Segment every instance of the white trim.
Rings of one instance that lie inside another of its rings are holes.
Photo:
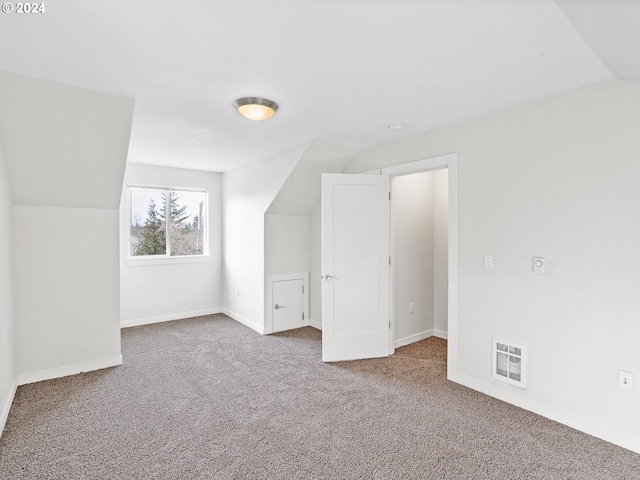
[[[386,167],[380,169],[380,174],[387,175],[391,177],[436,170],[446,168],[451,163],[457,163],[457,152],[443,155],[426,159],[399,164]]]
[[[253,330],[262,335],[265,334],[263,326],[257,324],[244,317],[233,312],[223,307],[221,314],[222,313]]]
[[[434,329],[434,336],[435,336],[442,339],[448,339],[448,332],[444,330],[436,329]]]
[[[127,257],[126,262],[127,267],[147,266],[156,265],[184,264],[189,263],[195,263],[210,262],[211,258],[210,255],[198,255],[172,256],[160,255],[158,256],[149,256]]]
[[[499,386],[474,379],[465,375],[457,374],[449,377],[450,380],[492,397],[529,411],[601,439],[640,454],[640,437],[621,432],[585,419],[568,412],[555,409],[546,404],[522,395],[522,390],[518,387],[506,385],[501,382]]]
[[[2,405],[0,412],[0,438],[4,430],[13,401],[17,388],[17,383],[14,383],[13,387],[10,390],[5,402]]]
[[[117,355],[119,356],[89,362],[81,364],[65,366],[47,370],[18,375],[17,382],[18,385],[23,385],[77,374],[117,366],[123,363],[122,355]]]
[[[221,313],[223,308],[218,307],[216,308],[206,309],[165,315],[135,319],[121,321],[121,328],[125,328],[170,321],[190,318]]]
[[[301,280],[303,281],[304,294],[303,295],[303,307],[304,319],[302,323],[303,327],[308,324],[309,314],[309,272],[301,272],[303,273],[267,275],[267,295],[265,300],[266,314],[266,323],[264,331],[267,334],[273,333],[273,309],[271,308],[273,293],[273,283],[278,281]]]
[[[136,182],[134,183],[127,183],[126,187],[130,189],[141,188],[163,190],[179,190],[183,191],[194,192],[209,193],[209,190],[206,188],[192,187],[178,186],[172,185],[152,184],[140,183]]]
[[[308,326],[310,326],[319,330],[322,330],[322,323],[323,322],[312,319],[311,318],[308,322]]]
[[[434,336],[434,329],[423,332],[398,339],[395,340],[395,349],[427,338]]]

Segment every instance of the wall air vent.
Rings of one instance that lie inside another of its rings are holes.
[[[521,388],[526,388],[526,347],[494,338],[492,352],[493,359],[492,366],[492,377]]]

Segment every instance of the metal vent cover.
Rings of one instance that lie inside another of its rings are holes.
[[[526,368],[527,350],[524,346],[511,342],[493,338],[493,342],[492,355],[493,359],[492,364],[492,374],[493,378],[521,388],[526,388]]]

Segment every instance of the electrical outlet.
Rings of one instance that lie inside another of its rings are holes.
[[[618,370],[618,386],[621,388],[631,390],[633,389],[633,373],[621,370]]]

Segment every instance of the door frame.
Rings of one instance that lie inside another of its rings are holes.
[[[267,305],[267,314],[264,334],[269,334],[273,333],[273,283],[279,281],[298,280],[302,280],[304,289],[303,300],[303,307],[304,319],[301,326],[309,326],[309,272],[302,272],[300,273],[272,275],[267,276],[267,295],[266,299]]]
[[[448,323],[447,376],[450,381],[456,379],[457,365],[458,337],[458,153],[451,153],[421,160],[394,165],[373,170],[352,173],[383,175],[389,176],[391,182],[394,177],[443,169],[448,169],[448,303]],[[390,312],[391,324],[390,339],[390,353],[395,350],[394,340],[395,336],[395,321],[392,310]],[[393,304],[395,288],[395,279],[391,274],[390,283],[390,309]],[[391,237],[391,229],[388,233]]]

